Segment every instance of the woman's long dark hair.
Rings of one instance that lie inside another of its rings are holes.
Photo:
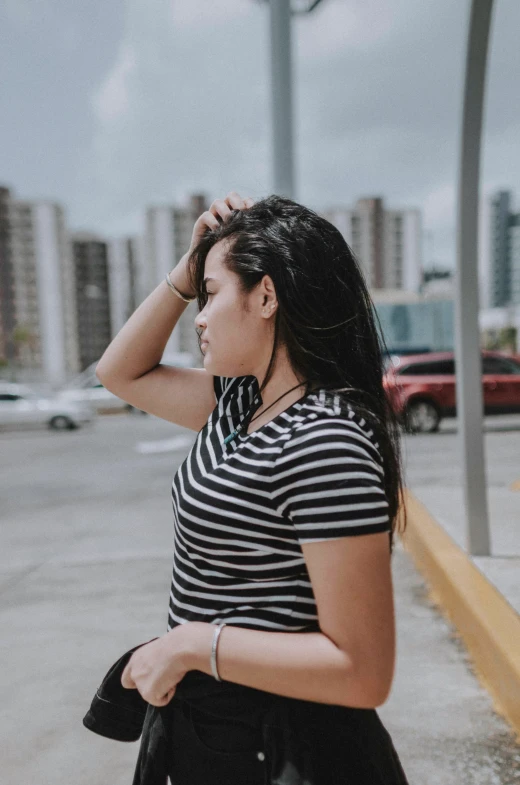
[[[208,229],[188,258],[188,275],[200,309],[206,305],[207,297],[203,282],[206,257],[212,247],[221,240],[226,240],[228,247],[224,260],[225,266],[239,277],[239,290],[245,295],[255,289],[265,275],[269,275],[274,283],[278,304],[276,312],[273,349],[261,391],[272,376],[277,348],[284,344],[296,378],[307,380],[307,392],[323,387],[343,405],[352,405],[370,425],[378,440],[385,470],[385,485],[393,534],[400,519],[406,527],[406,513],[402,504],[403,480],[399,423],[383,386],[383,358],[387,351],[380,323],[359,265],[345,239],[335,226],[312,210],[286,197],[271,194],[244,210],[234,210],[217,229]]]

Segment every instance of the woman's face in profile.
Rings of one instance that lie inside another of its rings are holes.
[[[270,338],[269,321],[262,313],[262,283],[246,297],[239,291],[239,278],[225,267],[222,260],[225,258],[226,246],[222,240],[212,247],[206,258],[204,275],[207,303],[195,318],[195,325],[201,337],[201,348],[204,358],[204,368],[212,374],[230,377],[249,375],[256,375],[264,362],[269,359],[272,346]]]

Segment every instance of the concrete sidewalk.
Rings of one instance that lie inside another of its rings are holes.
[[[126,785],[132,780],[138,744],[124,744],[97,737],[80,723],[103,674],[123,651],[166,630],[172,543],[170,482],[187,449],[155,453],[142,450],[142,444],[188,436],[187,432],[156,419],[126,415],[104,419],[85,432],[0,434],[0,483],[3,505],[0,545],[4,558],[0,573],[0,622],[2,630],[2,668],[0,672],[2,782],[12,785],[31,783],[43,785]],[[493,711],[490,697],[474,677],[463,648],[454,637],[452,628],[431,604],[424,583],[398,541],[393,561],[398,633],[398,655],[396,675],[390,700],[378,711],[392,736],[412,785],[511,785],[520,781],[520,754],[506,723]]]
[[[455,624],[468,649],[473,665],[495,701],[495,707],[505,715],[520,738],[520,416],[485,418],[485,440],[492,554],[488,557],[469,557],[466,549],[467,537],[455,420],[445,421],[441,434],[410,436],[405,441],[406,481],[411,495],[409,505],[411,524],[407,547],[427,581],[439,605]]]

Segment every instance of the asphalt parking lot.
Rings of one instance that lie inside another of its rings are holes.
[[[0,433],[0,483],[2,502],[0,545],[3,555],[0,578],[3,669],[0,674],[2,781],[11,784],[32,782],[57,785],[122,785],[131,781],[138,746],[99,738],[83,728],[81,721],[99,681],[111,663],[127,648],[166,631],[169,584],[172,556],[171,479],[194,439],[194,434],[152,417],[125,414],[105,416],[83,430],[55,433],[43,429]],[[394,552],[393,567],[398,627],[398,661],[392,695],[379,712],[393,738],[412,785],[509,785],[520,782],[520,750],[503,720],[494,713],[489,698],[472,674],[464,652],[449,626],[429,602],[423,582],[399,545]],[[456,462],[456,440],[449,420],[438,435],[405,437],[408,477],[444,483],[449,461]],[[504,438],[504,455],[520,454],[520,418],[492,422],[491,440]],[[501,482],[500,460],[490,468],[490,482]]]

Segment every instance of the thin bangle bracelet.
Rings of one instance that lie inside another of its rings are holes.
[[[211,652],[211,656],[210,660],[212,673],[214,677],[217,681],[221,681],[218,671],[217,664],[217,649],[218,641],[220,634],[222,630],[226,625],[224,622],[216,627],[213,637]]]
[[[166,273],[165,279],[168,284],[169,288],[180,298],[187,303],[191,302],[196,299],[194,295],[192,298],[182,294],[175,286],[171,281],[169,273]]]

